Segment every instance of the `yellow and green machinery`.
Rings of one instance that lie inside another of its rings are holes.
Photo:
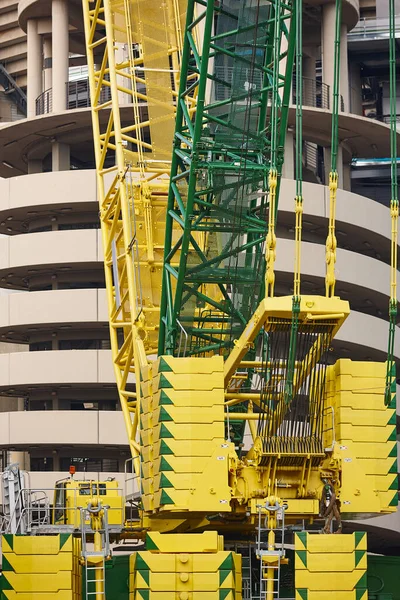
[[[81,517],[80,508],[96,502],[100,502],[108,507],[108,525],[120,525],[124,523],[125,519],[125,512],[124,499],[118,486],[118,481],[108,481],[78,480],[71,478],[57,481],[55,486],[51,522],[55,525],[67,525],[76,527],[80,527]],[[88,513],[85,517],[85,522],[89,521],[90,517]]]
[[[279,598],[280,566],[286,563],[285,532],[295,529],[296,600],[366,600],[366,537],[363,533],[341,534],[341,518],[357,518],[394,512],[397,507],[394,335],[396,312],[397,185],[395,161],[391,213],[393,228],[389,350],[387,363],[330,361],[331,342],[351,311],[348,303],[335,295],[337,173],[341,0],[336,0],[335,71],[332,118],[332,161],[329,182],[330,209],[327,235],[325,295],[301,295],[302,171],[302,0],[166,0],[161,3],[138,0],[83,0],[98,188],[113,361],[140,496],[138,524],[127,524],[121,534],[146,542],[130,557],[130,600],[271,600]],[[296,73],[296,150],[295,245],[293,295],[275,296],[276,227],[280,185],[294,69]],[[98,490],[87,505],[94,551],[87,551],[86,512],[74,534],[83,541],[79,560],[94,572],[92,599],[104,598],[105,561],[111,556],[105,526],[109,511]],[[394,57],[394,3],[390,0],[392,68]],[[392,155],[396,157],[395,103],[392,107]],[[14,582],[5,597],[27,600]],[[311,527],[320,518],[325,519],[313,533]],[[338,534],[329,536],[336,518]]]

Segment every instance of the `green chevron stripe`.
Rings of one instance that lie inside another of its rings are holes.
[[[160,464],[160,471],[175,471],[164,457],[161,457]]]
[[[300,532],[295,535],[300,539],[306,549],[307,547],[307,532]]]
[[[161,405],[173,405],[173,402],[168,395],[163,389],[160,394],[160,398],[159,403]]]
[[[163,473],[161,473],[160,482],[159,488],[171,488],[175,487],[173,485]]]
[[[173,419],[168,412],[164,407],[161,407],[160,409],[159,418],[159,422],[166,421],[173,421]]]
[[[392,449],[389,454],[388,457],[392,457],[393,458],[397,457],[397,443],[395,443],[392,448]]]
[[[166,376],[162,373],[161,373],[159,381],[159,389],[166,388],[173,388],[173,386],[169,381]]]
[[[164,440],[161,440],[160,447],[160,455],[171,455],[175,454],[173,452]]]
[[[160,357],[159,360],[158,368],[158,372],[172,372],[173,370],[164,357]]]
[[[355,550],[355,566],[357,566],[365,555],[366,555],[366,551],[364,550]]]
[[[169,431],[166,425],[162,424],[161,423],[160,434],[160,438],[174,438],[173,434]]]
[[[296,550],[296,555],[301,561],[306,568],[307,566],[307,551],[305,550]]]
[[[354,532],[355,544],[355,548],[357,548],[359,546],[360,542],[364,540],[364,538],[366,535],[366,533],[364,532],[356,531],[358,532]]]
[[[164,489],[163,489],[161,493],[160,505],[161,504],[174,504],[174,502]]]

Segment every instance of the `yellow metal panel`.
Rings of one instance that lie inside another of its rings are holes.
[[[163,510],[172,510],[200,512],[209,511],[230,512],[230,501],[231,497],[226,485],[223,481],[218,485],[215,483],[213,488],[203,480],[199,478],[196,488],[188,490],[178,490],[172,489],[154,491],[154,506],[159,507]],[[171,501],[167,503],[163,501],[164,492],[166,492]]]
[[[324,554],[351,553],[356,549],[361,550],[367,550],[367,536],[358,534],[343,534],[333,536],[307,533],[305,536],[305,546],[302,540],[303,536],[295,535],[295,550],[305,549],[310,553]]]
[[[192,390],[184,390],[167,389],[155,391],[153,398],[153,408],[156,409],[162,402],[162,394],[166,395],[171,402],[172,405],[179,407],[210,407],[223,404],[224,400],[223,394],[205,393],[204,391]]]
[[[159,389],[164,387],[168,394],[168,389],[172,388],[176,390],[197,390],[212,391],[215,396],[215,403],[224,399],[224,393],[222,373],[218,371],[217,372],[209,373],[206,378],[203,373],[185,373],[179,374],[171,372],[158,374],[153,380],[154,390]],[[162,378],[168,381],[169,386],[162,384]]]
[[[364,556],[360,559],[356,558],[354,549],[350,552],[328,552],[324,553],[312,552],[307,552],[307,566],[296,556],[296,572],[299,570],[307,570],[311,573],[316,572],[327,572],[325,573],[338,572],[343,573],[352,572],[356,569],[367,569],[367,556],[366,551]]]
[[[372,393],[379,393],[383,394],[385,385],[383,377],[367,377],[369,376],[361,377],[354,377],[350,375],[340,375],[336,381],[336,390],[339,392],[346,391],[350,391],[354,394],[361,393],[371,394]]]
[[[338,401],[335,394],[335,390],[333,390],[333,394],[327,394],[330,399],[329,404],[332,403],[343,409],[349,408],[353,410],[368,410],[368,412],[381,411],[385,408],[382,402],[382,393],[354,393],[351,391],[340,391],[340,400]]]
[[[161,454],[167,456],[171,455],[182,457],[199,456],[211,456],[217,444],[218,446],[218,440],[214,440],[210,441],[209,439],[203,440],[183,440],[167,439],[165,440],[159,440],[153,444],[153,457],[155,461]],[[143,448],[142,451],[143,460],[151,460],[150,455],[150,448]],[[161,446],[161,441],[164,441],[170,452],[165,452]],[[223,446],[225,440],[221,439],[219,445]]]
[[[73,556],[71,551],[69,552],[61,552],[57,555],[52,555],[36,554],[26,555],[6,554],[7,560],[13,569],[15,573],[19,574],[24,573],[41,574],[56,573],[60,571],[72,571],[73,565]]]
[[[203,358],[191,357],[190,360],[185,360],[167,355],[168,356],[160,356],[153,364],[153,375],[155,376],[164,369],[164,362],[169,366],[171,371],[177,374],[188,374],[192,373],[209,374],[216,372],[223,372],[223,356],[215,356]]]
[[[207,553],[218,552],[219,548],[219,537],[216,531],[209,531],[199,534],[162,534],[158,532],[150,532],[147,534],[152,543],[149,552],[173,553],[177,552],[181,548],[186,553]]]
[[[45,574],[41,573],[19,573],[17,574],[10,571],[6,573],[6,579],[14,591],[27,593],[30,592],[57,592],[61,590],[72,590],[72,575],[71,571],[60,571],[56,573],[49,573]]]
[[[394,460],[393,458],[366,458],[358,457],[366,475],[381,476],[386,476],[393,464]]]
[[[166,414],[172,419],[174,423],[178,424],[182,423],[187,424],[208,424],[219,421],[219,422],[223,421],[224,414],[221,410],[221,404],[214,404],[213,406],[193,407],[190,406],[186,407],[162,406],[153,411],[153,417],[156,422],[165,419]]]
[[[362,595],[356,595],[356,590],[348,591],[328,591],[326,590],[322,591],[308,590],[307,600],[368,600],[368,593],[366,592]],[[296,600],[304,600],[304,596],[303,596],[298,592],[296,592]]]
[[[159,423],[153,426],[152,430],[146,430],[141,432],[143,442],[146,446],[149,432],[153,431],[153,442],[155,443],[160,439],[165,439],[167,442],[169,439],[180,440],[187,440],[191,442],[198,440],[213,440],[216,438],[222,441],[224,436],[224,423],[222,420],[219,422],[215,422],[208,424],[176,424],[172,422]],[[162,432],[164,427],[167,431],[167,433]]]
[[[386,443],[379,444],[371,442],[358,442],[354,455],[358,457],[366,458],[387,459],[389,454],[388,447]],[[341,440],[339,445],[347,450],[351,446],[351,441],[347,440]],[[394,446],[395,442],[391,445]]]
[[[388,439],[393,431],[393,425],[387,425],[383,427],[379,426],[359,426],[356,424],[349,424],[345,423],[340,425],[341,433],[341,440],[351,440],[354,442],[386,443]]]
[[[386,378],[386,365],[384,362],[360,361],[355,362],[349,359],[341,359],[333,366],[337,374],[339,372],[343,375],[349,375],[352,377],[360,377],[365,378],[366,374],[369,377]]]
[[[17,592],[13,590],[4,590],[2,593],[7,600],[78,600],[73,597],[73,592],[68,590],[61,590],[57,592]]]
[[[296,570],[296,588],[305,588],[311,590],[320,591],[324,590],[329,591],[350,591],[354,590],[362,575],[362,570],[355,570],[351,572],[341,572],[332,570],[331,572],[310,572],[307,570]]]
[[[129,580],[131,600],[145,596],[151,599],[180,598],[183,591],[185,598],[221,600],[221,589],[224,597],[241,600],[241,557],[232,552],[222,550],[224,540],[214,532],[206,532],[202,534],[157,534],[153,532],[148,534],[147,545],[150,550],[134,553],[130,558],[130,575]],[[159,552],[168,549],[167,553]],[[143,590],[142,596],[139,590]]]
[[[393,470],[396,460],[395,413],[393,409],[385,407],[384,396],[386,368],[384,363],[355,363],[349,360],[339,360],[335,365],[328,368],[328,389],[327,406],[334,409],[335,435],[334,456],[339,462],[341,470],[341,483],[340,496],[342,512],[354,514],[388,513],[396,510],[397,500],[395,496],[396,474]],[[329,410],[323,423],[326,431],[326,446],[331,446],[333,442],[333,433],[330,429],[332,416]]]
[[[188,457],[183,457],[169,456],[163,458],[167,461],[174,473],[198,473],[203,471],[204,465],[205,457],[198,457],[194,456]],[[159,471],[160,467],[161,457],[159,457],[153,462],[155,471]]]
[[[61,552],[72,552],[72,535],[67,539],[60,550],[60,535],[50,536],[25,536],[13,535],[13,548],[11,549],[9,545],[4,545],[4,537],[3,540],[3,553],[11,552],[11,553],[19,555],[34,555],[38,554],[47,555],[57,555]]]
[[[188,596],[188,600],[219,600],[219,592],[198,592],[194,595]],[[176,600],[179,595],[175,592],[165,592],[152,592],[150,596],[151,600]],[[224,595],[224,600],[237,600],[234,591],[229,591],[225,597]],[[139,592],[135,592],[130,595],[130,600],[143,600],[143,596],[139,595]]]
[[[363,426],[386,427],[389,419],[393,412],[393,411],[381,406],[381,410],[370,410],[368,405],[368,410],[364,405],[364,410],[357,410],[353,408],[345,407],[341,407],[338,412],[337,419],[338,424],[343,425],[347,423],[358,427]],[[379,396],[381,402],[382,398],[383,397]]]

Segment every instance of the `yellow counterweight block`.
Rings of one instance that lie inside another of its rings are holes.
[[[351,534],[329,535],[324,535],[303,532],[295,534],[295,576],[296,600],[368,600],[366,568],[367,570],[367,537],[365,532],[356,532]]]
[[[130,558],[130,600],[240,600],[242,596],[241,555],[223,549],[223,537],[212,531],[199,534],[161,534],[157,532],[148,533],[146,541],[147,551],[142,551],[132,554]]]
[[[223,359],[218,356],[207,358],[177,358],[162,355],[151,367],[145,367],[142,371],[141,389],[142,393],[140,423],[141,465],[141,488],[144,511],[203,512],[213,511],[222,512],[230,511],[231,489],[228,484],[228,457],[234,446],[225,441]]]
[[[2,557],[3,572],[2,597],[8,600],[76,600],[81,599],[79,555],[79,543],[69,534],[60,534],[52,536],[25,536],[6,534],[2,536]]]
[[[331,446],[334,441],[333,457],[338,460],[342,474],[340,495],[341,511],[348,518],[353,515],[388,513],[396,511],[398,502],[396,426],[396,400],[394,394],[389,407],[384,403],[386,368],[385,363],[363,362],[356,362],[346,359],[342,359],[328,369],[327,379],[326,420],[324,428],[327,432],[326,446]],[[332,429],[331,413],[333,416],[334,429]]]

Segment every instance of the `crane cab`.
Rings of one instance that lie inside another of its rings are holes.
[[[124,500],[117,481],[83,481],[75,480],[71,478],[56,482],[53,505],[52,518],[53,525],[67,525],[78,527],[81,519],[80,510],[96,499],[104,506],[108,506],[108,521],[109,525],[122,525],[124,518]],[[87,515],[86,523],[89,523],[89,516]]]

